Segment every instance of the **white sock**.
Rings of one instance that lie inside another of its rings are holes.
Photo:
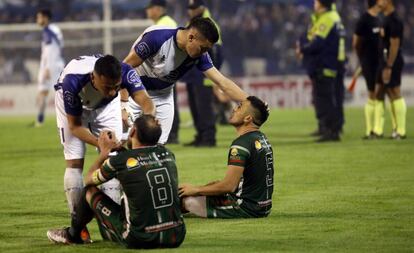
[[[114,178],[104,183],[100,186],[101,191],[105,193],[108,196],[115,202],[120,205],[121,203],[121,186],[119,180],[115,178]]]
[[[67,200],[70,213],[73,214],[74,212],[74,208],[81,196],[81,193],[83,188],[83,184],[82,169],[76,168],[66,168],[64,176],[64,188]]]
[[[185,209],[191,213],[197,215],[197,216],[206,218],[207,217],[206,198],[205,196],[201,196],[197,197],[187,197],[183,198],[184,204]]]

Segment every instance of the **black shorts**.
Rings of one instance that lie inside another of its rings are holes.
[[[378,74],[379,70],[379,64],[374,62],[370,62],[372,63],[365,63],[361,64],[362,71],[362,75],[364,76],[366,83],[368,91],[374,92],[377,81]]]
[[[382,79],[382,71],[385,67],[385,63],[381,64],[381,71],[378,71],[378,73],[377,80],[379,84],[385,85],[386,88],[391,88],[400,86],[401,84],[402,71],[404,66],[404,62],[402,58],[403,57],[397,57],[397,58],[392,68],[391,79],[389,83],[385,84],[384,83]]]

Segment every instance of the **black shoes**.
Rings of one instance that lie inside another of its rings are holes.
[[[317,143],[332,142],[339,142],[340,140],[340,138],[339,133],[331,133],[327,132],[323,134],[320,138],[316,140]]]

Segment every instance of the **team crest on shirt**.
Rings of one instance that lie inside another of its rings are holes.
[[[261,143],[257,140],[255,142],[255,148],[258,150],[260,150],[262,147]]]
[[[237,156],[238,154],[238,150],[236,148],[232,148],[230,154],[233,156]]]
[[[150,54],[150,48],[146,42],[140,42],[137,46],[137,50],[138,52],[142,57],[147,58]]]
[[[133,69],[129,71],[128,70],[127,77],[127,81],[131,84],[132,84],[136,87],[140,87],[142,84],[141,80],[137,72]]]
[[[127,168],[131,168],[137,166],[138,164],[138,160],[134,158],[129,158],[126,163]]]
[[[75,97],[73,93],[69,91],[65,91],[63,97],[64,95],[64,100],[69,106],[73,108],[77,106],[78,105],[78,101]]]

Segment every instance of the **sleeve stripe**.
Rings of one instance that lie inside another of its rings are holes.
[[[101,183],[102,181],[102,183],[107,181],[107,180],[103,174],[101,170],[99,170],[98,174],[98,178]]]
[[[113,171],[115,171],[115,168],[111,165],[110,160],[109,158],[105,161],[104,166],[106,166]]]
[[[242,150],[246,152],[250,155],[250,151],[244,147],[238,145],[234,145],[230,147],[233,148],[234,148]]]

